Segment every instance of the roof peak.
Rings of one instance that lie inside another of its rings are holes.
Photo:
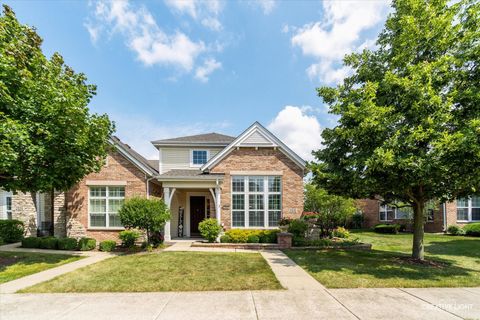
[[[214,132],[210,132],[212,133],[207,133],[177,137],[152,141],[153,145],[159,145],[180,144],[185,145],[192,144],[196,145],[204,143],[207,144],[212,144],[227,145],[236,138],[231,136]]]

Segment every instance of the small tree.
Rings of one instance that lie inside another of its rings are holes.
[[[219,225],[217,220],[212,218],[208,218],[210,219],[204,219],[203,221],[199,223],[198,227],[201,234],[203,238],[204,238],[209,242],[214,242],[217,238],[222,230],[222,227]]]
[[[320,228],[320,237],[328,237],[335,228],[339,226],[345,226],[347,222],[353,215],[356,211],[354,200],[340,196],[332,195],[328,194],[326,190],[317,187],[311,184],[307,184],[305,187],[305,201],[304,203],[305,211],[315,212],[317,217],[316,225]]]
[[[164,229],[165,224],[170,218],[170,211],[162,199],[149,199],[137,197],[127,199],[119,211],[119,214],[121,222],[126,228],[137,228],[145,231],[147,236],[147,241],[150,245],[152,235],[156,232],[160,232]]]

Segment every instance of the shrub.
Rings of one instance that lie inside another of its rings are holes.
[[[464,226],[463,230],[467,236],[480,236],[480,223],[471,223]]]
[[[374,227],[374,231],[378,233],[394,234],[398,234],[399,233],[400,225],[398,224],[379,224]]]
[[[465,233],[465,231],[460,227],[456,225],[451,225],[447,228],[447,232],[452,235],[464,235]]]
[[[296,245],[301,245],[301,244],[305,238],[305,234],[308,228],[308,223],[303,220],[299,219],[294,219],[296,220],[292,220],[290,224],[289,223],[288,232],[289,232],[293,234],[293,244]]]
[[[220,242],[223,243],[231,243],[232,241],[230,237],[231,236],[224,234],[226,235],[222,235],[220,238]]]
[[[40,238],[40,242],[39,247],[43,249],[57,249],[58,247],[58,238],[52,237],[42,237],[44,238]]]
[[[339,227],[335,229],[332,234],[334,237],[341,238],[349,238],[350,236],[350,232],[346,229],[343,227]]]
[[[67,237],[65,238],[59,238],[58,241],[58,249],[61,250],[76,250],[77,248],[78,243],[77,239],[73,238],[69,238]]]
[[[351,218],[351,227],[354,229],[361,229],[364,222],[364,216],[361,211],[356,211]]]
[[[0,233],[3,239],[6,243],[13,243],[21,241],[23,237],[24,233],[24,223],[18,220],[0,220]]]
[[[152,235],[156,232],[162,231],[165,225],[166,221],[170,219],[170,211],[162,199],[150,199],[135,197],[127,200],[119,210],[119,214],[122,225],[128,228],[137,228],[146,232],[147,240],[149,244],[152,242]]]
[[[109,252],[116,248],[116,242],[113,240],[105,240],[100,242],[99,247],[100,251]]]
[[[91,238],[84,237],[78,240],[78,250],[83,251],[89,251],[95,249],[96,245],[96,240]]]
[[[259,237],[260,243],[277,243],[277,235],[280,231],[281,230],[274,229],[272,230],[261,230],[260,234],[259,232]]]
[[[247,239],[247,243],[259,243],[259,236],[254,234],[249,234],[251,235],[248,235]]]
[[[199,223],[198,228],[203,238],[207,240],[209,242],[213,242],[215,241],[222,230],[222,227],[218,224],[217,220],[212,218],[208,218]]]
[[[40,246],[40,242],[41,238],[35,237],[27,237],[23,239],[22,240],[22,247],[27,248],[39,248]]]
[[[0,246],[5,244],[5,243],[2,237],[0,237]]]
[[[164,241],[164,237],[161,231],[154,231],[150,236],[150,242],[151,246],[155,247],[155,248],[160,246]]]
[[[279,224],[278,222],[279,226],[287,226],[291,223],[293,219],[289,218],[282,218],[279,222]]]
[[[127,248],[131,248],[135,246],[135,243],[139,237],[139,233],[137,231],[133,230],[124,230],[126,231],[122,231],[119,233],[119,237],[122,241],[122,246]]]

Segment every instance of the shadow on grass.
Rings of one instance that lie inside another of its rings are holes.
[[[367,275],[379,279],[433,280],[446,280],[450,277],[455,276],[471,276],[471,272],[478,272],[478,270],[463,268],[453,264],[451,260],[436,258],[428,258],[438,264],[438,266],[432,266],[408,262],[409,255],[396,252],[381,251],[375,250],[365,252],[353,251],[309,251],[287,250],[284,252],[304,269],[314,274],[329,271],[346,273],[352,275]]]
[[[467,257],[476,258],[480,259],[480,239],[473,239],[457,238],[452,237],[452,240],[440,242],[432,242],[428,243],[425,247],[426,252],[430,254],[441,255],[445,255],[462,256]]]
[[[9,252],[0,252],[0,273],[4,271],[10,267],[16,267],[34,265],[41,263],[50,264],[54,265],[72,257],[68,255],[54,254],[31,253]]]

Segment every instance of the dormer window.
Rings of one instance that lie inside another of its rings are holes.
[[[191,153],[191,166],[201,166],[206,163],[207,163],[209,154],[208,150],[192,150]]]

